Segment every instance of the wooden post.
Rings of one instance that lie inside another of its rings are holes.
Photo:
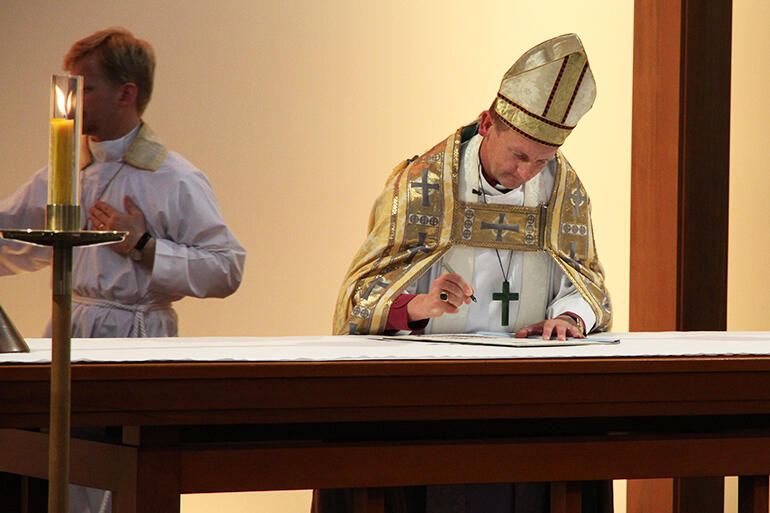
[[[732,5],[731,0],[635,0],[632,144],[630,292],[630,331],[697,330],[726,330],[727,263]],[[713,488],[721,478],[628,481],[628,513],[703,512],[690,498],[715,497]],[[672,497],[672,501],[661,503],[659,497]]]

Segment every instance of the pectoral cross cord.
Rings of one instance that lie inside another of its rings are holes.
[[[499,250],[495,247],[495,251],[502,275],[502,292],[494,292],[492,295],[492,301],[501,301],[501,326],[509,326],[509,311],[510,301],[515,301],[519,299],[519,293],[510,293],[510,284],[509,282],[510,270],[513,258],[513,250],[510,251],[509,262],[506,270],[503,266]],[[482,201],[486,204],[488,204],[482,178],[481,160],[479,160],[478,172],[479,186]],[[499,226],[503,226],[504,215],[500,214]],[[498,232],[498,240],[500,240],[502,231]],[[515,231],[519,231],[517,225]]]

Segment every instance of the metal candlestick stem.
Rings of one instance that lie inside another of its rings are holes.
[[[127,232],[107,231],[14,230],[0,229],[1,237],[39,245],[49,246],[53,247],[53,278],[51,382],[50,407],[49,463],[49,494],[48,513],[67,513],[69,506],[69,460],[71,385],[70,377],[71,361],[71,323],[73,247],[111,243],[122,241]],[[74,217],[79,218],[79,211]],[[73,208],[80,208],[76,204]]]

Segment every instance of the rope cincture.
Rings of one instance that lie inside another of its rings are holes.
[[[134,320],[131,331],[132,335],[142,338],[147,336],[145,324],[145,317],[147,313],[154,311],[169,310],[173,309],[171,303],[163,303],[128,305],[114,301],[80,296],[73,294],[73,301],[87,306],[97,306],[110,309],[130,312],[134,314]]]

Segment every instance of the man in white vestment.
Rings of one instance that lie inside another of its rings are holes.
[[[576,34],[567,34],[537,45],[519,58],[504,76],[494,102],[475,122],[461,128],[424,154],[402,162],[392,172],[371,213],[367,238],[355,257],[342,285],[335,313],[334,330],[336,334],[386,334],[401,330],[430,333],[507,332],[517,337],[582,338],[590,332],[607,330],[612,321],[611,305],[595,246],[587,191],[559,147],[594,102],[596,88],[584,48]],[[435,512],[443,511],[540,513],[548,510],[548,486],[538,483],[526,485],[476,485],[399,489],[386,495],[388,511]],[[588,482],[584,488],[584,511],[607,511],[608,484]],[[315,507],[321,513],[346,510],[349,494],[323,490],[316,494]]]
[[[64,68],[71,74],[84,76],[83,131],[88,143],[82,144],[80,184],[81,223],[83,229],[128,231],[124,243],[74,249],[72,335],[76,337],[169,337],[178,335],[178,321],[172,303],[186,296],[223,298],[233,293],[241,282],[246,252],[225,223],[210,184],[205,175],[179,154],[168,150],[141,119],[152,93],[155,59],[151,46],[120,27],[97,32],[75,43],[64,58]],[[44,228],[49,174],[46,166],[10,196],[0,201],[0,228]],[[52,249],[0,239],[0,275],[37,270],[51,264]],[[72,512],[109,511],[109,505],[98,491],[90,502],[82,487],[72,491]]]
[[[128,231],[125,241],[119,244],[73,249],[73,337],[161,337],[178,335],[177,318],[171,304],[184,297],[227,297],[240,285],[246,253],[225,223],[210,184],[205,175],[179,154],[167,150],[141,118],[151,96],[155,63],[152,47],[123,29],[109,29],[94,34],[74,44],[65,58],[65,70],[84,77],[83,130],[88,142],[82,145],[80,184],[81,221],[83,229]],[[42,169],[10,196],[0,200],[0,226],[7,228],[44,228],[48,181],[48,167]],[[0,243],[0,275],[37,270],[51,264],[51,249],[2,239]]]

